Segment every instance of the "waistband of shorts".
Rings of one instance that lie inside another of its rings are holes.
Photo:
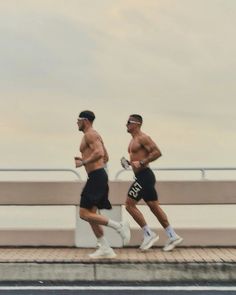
[[[88,173],[88,177],[92,176],[104,171],[106,173],[105,169],[102,167],[103,168],[99,168]]]
[[[144,168],[136,173],[135,172],[135,177],[139,177],[140,176],[148,171],[153,171],[148,167],[146,167]]]

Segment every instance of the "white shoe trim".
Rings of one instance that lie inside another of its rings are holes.
[[[178,238],[172,241],[170,239],[169,243],[168,243],[164,246],[163,251],[171,251],[177,246],[183,242],[183,238],[178,236]]]
[[[140,249],[141,251],[145,251],[151,248],[154,244],[156,242],[159,240],[159,236],[157,235],[151,239],[150,240],[147,244],[143,246],[141,244]]]
[[[130,226],[128,221],[122,221],[121,224],[121,228],[117,229],[117,232],[120,234],[123,241],[123,244],[124,246],[129,244],[131,236],[130,230]]]
[[[116,253],[114,252],[112,248],[109,248],[109,251],[105,252],[107,251],[102,252],[102,249],[100,248],[98,249],[93,253],[89,254],[89,257],[95,259],[109,258],[113,258],[116,257]]]

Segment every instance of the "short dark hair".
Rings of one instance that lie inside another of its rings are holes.
[[[143,120],[142,116],[138,114],[133,114],[129,116],[133,118],[134,118],[139,122],[142,124]]]
[[[79,114],[79,118],[85,118],[87,119],[91,122],[93,122],[95,118],[95,115],[92,111],[86,110],[84,111],[83,111]]]

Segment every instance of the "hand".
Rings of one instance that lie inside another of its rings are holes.
[[[131,162],[132,167],[136,168],[137,169],[142,167],[140,163],[140,161],[135,161]]]
[[[74,157],[75,163],[75,167],[78,168],[83,166],[83,162],[82,158],[78,157]]]

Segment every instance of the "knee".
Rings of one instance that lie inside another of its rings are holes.
[[[125,208],[127,212],[128,210],[128,213],[130,208],[129,204],[125,203]]]
[[[89,221],[89,215],[87,211],[88,210],[83,209],[85,208],[80,208],[79,214],[81,219],[86,220],[84,221]]]
[[[128,201],[126,201],[125,206],[125,208],[129,213],[132,212],[135,206]]]

